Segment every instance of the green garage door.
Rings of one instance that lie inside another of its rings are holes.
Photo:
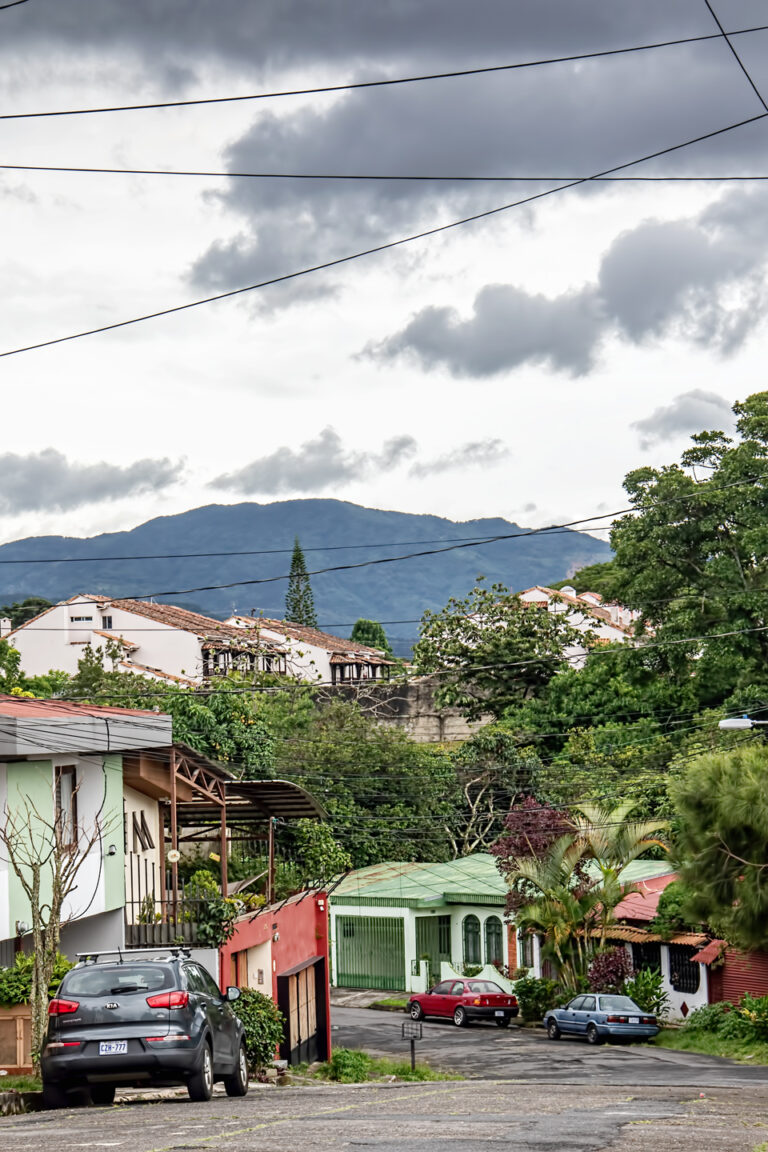
[[[388,917],[372,917],[338,916],[336,920],[336,984],[341,987],[401,990],[405,989],[404,922],[402,918]]]

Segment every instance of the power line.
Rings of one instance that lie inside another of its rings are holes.
[[[726,32],[711,3],[710,0],[705,0],[706,5],[730,51],[736,60],[739,66],[766,113],[768,113],[768,105],[756,85],[754,81],[733,44],[730,38],[730,34]]]
[[[475,222],[545,198],[596,179],[710,139],[763,119],[768,113],[764,112],[757,115],[709,132],[594,174],[588,178],[571,181],[512,202],[489,209],[428,229],[343,256],[246,286],[124,320],[0,352],[0,358],[7,357],[115,330],[238,296],[346,264],[358,259],[377,254]]]
[[[0,4],[0,11],[28,2],[28,0],[11,0],[11,2]]]
[[[0,170],[81,174],[96,174],[242,179],[307,181],[473,183],[538,183],[572,181],[615,183],[621,182],[743,182],[768,180],[768,174],[686,175],[614,176],[555,175],[456,175],[434,174],[316,173],[162,169],[142,168],[114,168],[110,167],[16,164],[0,164]]]
[[[12,120],[100,114],[255,101],[295,96],[311,95],[385,87],[509,71],[649,51],[661,48],[720,39],[722,35],[713,33],[615,49],[611,49],[514,63],[371,81],[366,81],[225,97],[189,99],[185,100],[21,113],[8,113],[0,115],[0,120]],[[768,26],[755,26],[729,32],[729,36],[739,36],[765,30]],[[15,0],[16,4],[27,0]]]

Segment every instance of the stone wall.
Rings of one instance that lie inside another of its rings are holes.
[[[491,717],[469,723],[456,708],[438,708],[435,703],[436,681],[426,676],[412,681],[399,683],[373,682],[347,683],[318,690],[318,698],[329,700],[340,697],[357,702],[364,713],[384,725],[401,728],[417,743],[447,743],[462,742],[490,721]]]

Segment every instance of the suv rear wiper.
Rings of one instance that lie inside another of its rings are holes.
[[[126,984],[110,988],[110,994],[116,994],[122,992],[134,992],[142,989],[138,984],[128,985]]]

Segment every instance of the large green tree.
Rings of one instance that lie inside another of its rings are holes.
[[[644,467],[628,474],[624,484],[635,510],[614,523],[611,540],[615,553],[613,591],[622,602],[641,611],[647,639],[654,644],[659,672],[693,680],[701,706],[720,702],[725,695],[747,685],[765,685],[768,660],[768,392],[760,392],[733,406],[737,431],[731,437],[716,429],[694,434],[692,446],[682,454],[680,463],[658,468]]]
[[[680,876],[689,894],[687,910],[695,919],[705,922],[735,945],[747,948],[768,948],[768,748],[762,743],[745,744],[730,751],[704,755],[690,764],[682,779],[672,789],[678,813],[677,851],[681,859]]]
[[[288,584],[285,601],[285,619],[290,622],[314,628],[318,627],[312,590],[304,556],[298,537],[296,536],[292,557]]]
[[[354,624],[350,637],[352,641],[383,651],[389,656],[393,655],[386,633],[380,622],[360,617]]]
[[[479,583],[465,599],[451,599],[441,612],[426,612],[422,620],[420,638],[413,651],[419,674],[434,674],[438,677],[437,704],[458,706],[469,719],[476,719],[487,713],[499,718],[509,708],[542,691],[557,672],[567,667],[566,650],[569,645],[583,645],[589,640],[568,621],[567,613],[552,613],[524,602],[500,583],[489,587]]]

